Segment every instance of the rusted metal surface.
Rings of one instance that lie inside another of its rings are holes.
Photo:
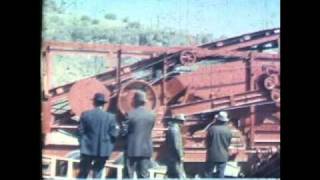
[[[261,42],[261,39],[265,41],[265,38],[268,37],[275,37],[279,36],[280,32],[280,29],[278,28],[272,28],[274,29],[269,29],[251,33],[245,34],[239,36],[226,39],[225,39],[221,41],[209,43],[202,45],[199,47],[213,49],[225,47],[230,46],[242,44],[240,45],[244,46],[243,43],[243,42],[247,41],[260,40]],[[278,40],[277,38],[276,40]]]
[[[94,44],[83,43],[71,42],[64,42],[48,41],[44,43],[44,46],[48,48],[47,50],[49,51],[66,52],[70,52],[91,53],[100,53],[104,54],[109,53],[117,53],[118,50],[122,49],[124,55],[141,55],[156,56],[162,53],[167,52],[175,52],[187,48],[185,47],[155,47],[145,46],[123,45],[116,45]]]
[[[107,99],[109,98],[111,94],[110,92],[102,83],[95,79],[91,78],[88,79],[84,80],[83,80],[76,83],[72,86],[70,91],[68,94],[68,98],[70,105],[72,109],[72,112],[78,116],[80,116],[82,112],[92,109],[94,107],[92,98],[96,92],[100,92],[100,93],[104,94]]]
[[[250,169],[250,172],[248,173],[248,177],[262,177],[268,177],[275,178],[280,176],[280,153],[278,149],[274,150],[270,149],[269,152],[265,152],[265,153],[258,152],[256,156],[253,164]]]
[[[158,59],[147,58],[147,59],[138,62],[130,65],[121,67],[121,76],[124,80],[125,79],[131,78],[133,72],[138,71],[136,70],[144,69],[147,67],[152,67],[152,66],[162,62],[166,58],[158,60]],[[196,49],[197,53],[197,57],[198,57],[200,61],[202,58],[215,57],[231,57],[244,58],[242,59],[248,58],[248,57],[250,53],[242,52],[219,52],[202,49]],[[96,78],[103,82],[105,83],[103,84],[113,84],[117,82],[115,77],[118,71],[115,69],[106,70],[106,72],[98,75],[96,75]],[[64,93],[68,93],[68,92],[70,88],[74,83],[71,83],[64,85],[61,87],[50,88],[45,86],[44,88],[46,89],[50,89],[50,96],[55,96],[60,95],[55,91],[58,89],[62,89],[63,94]],[[256,55],[257,59],[278,60],[279,60],[279,56],[277,55],[271,55],[264,53],[260,53]],[[47,56],[51,55],[50,51],[49,51],[45,54],[49,54]],[[53,62],[49,61],[48,61],[48,66]],[[50,82],[50,77],[48,77],[48,85]],[[176,55],[170,55],[174,57]],[[47,67],[49,68],[47,69],[53,69],[51,68]],[[178,55],[180,54],[179,52]]]
[[[274,102],[279,103],[280,103],[280,89],[273,89],[271,92],[271,98]]]
[[[46,134],[50,132],[52,120],[51,111],[51,105],[50,101],[46,101],[42,102],[42,124],[41,122],[42,126],[42,133]]]
[[[49,91],[51,87],[52,71],[52,61],[51,59],[52,57],[50,53],[45,53],[47,52],[43,53],[44,57],[43,56],[44,60],[45,63],[44,64],[45,71],[43,79],[44,79],[43,87],[44,91],[44,96],[49,97],[50,97]]]
[[[148,101],[147,102],[146,107],[151,110],[155,110],[157,106],[157,99],[156,94],[151,85],[144,81],[140,81],[134,80],[135,81],[130,81],[130,82],[124,85],[119,94],[118,101],[118,107],[120,111],[124,114],[126,114],[132,110],[134,109],[133,102],[133,96],[135,92],[135,91],[139,90],[145,92]]]
[[[180,114],[182,113],[187,115],[191,115],[209,112],[212,112],[239,106],[245,106],[247,107],[252,104],[265,103],[271,103],[273,102],[268,102],[268,98],[266,98],[264,94],[258,91],[255,91],[251,92],[243,93],[239,94],[235,94],[233,97],[234,99],[233,106],[231,101],[230,96],[227,96],[211,99],[200,100],[188,103],[176,105],[169,106],[170,109],[172,114]]]
[[[163,158],[162,150],[166,148],[165,141],[166,119],[172,115],[183,113],[187,115],[187,120],[183,127],[183,138],[185,142],[185,162],[205,162],[206,156],[205,138],[207,133],[201,130],[210,123],[215,112],[226,109],[232,115],[230,126],[233,130],[232,149],[237,155],[233,158],[237,161],[247,161],[251,153],[256,154],[255,149],[266,149],[279,146],[280,138],[280,55],[259,51],[279,46],[279,29],[271,29],[247,34],[194,47],[159,47],[120,45],[110,45],[58,42],[47,42],[44,46],[44,94],[51,98],[44,99],[44,114],[43,118],[44,128],[46,134],[56,130],[75,131],[77,127],[77,122],[73,121],[74,115],[79,116],[82,112],[91,108],[93,94],[98,91],[102,92],[110,99],[109,108],[116,113],[120,110],[122,117],[132,109],[132,96],[134,91],[138,89],[146,92],[149,101],[147,107],[157,113],[155,127],[152,135],[154,142],[155,158],[159,159]],[[88,53],[95,54],[102,54],[110,59],[113,68],[106,69],[104,73],[98,74],[92,77],[73,82],[54,88],[50,86],[52,75],[52,58],[54,54],[63,54],[68,55],[77,53],[84,54]],[[124,57],[139,57],[140,61],[125,66],[120,60]],[[56,109],[61,100],[71,107],[65,109],[58,113]],[[50,153],[50,147],[56,154],[59,150],[64,151],[66,146],[56,149],[52,145],[45,150]],[[121,141],[116,145],[115,154],[120,152],[124,149]],[[74,124],[62,124],[66,121]],[[210,64],[200,64],[208,61]]]
[[[238,61],[234,62],[226,63],[210,65],[202,67],[193,72],[180,75],[177,78],[184,88],[187,87],[189,88],[189,93],[191,93],[195,96],[200,97],[206,99],[210,95],[214,98],[222,97],[223,96],[230,95],[246,91],[245,90],[246,84],[247,83],[246,78],[246,69],[247,69],[245,61]]]
[[[180,57],[179,59],[181,63],[181,64],[186,65],[195,63],[197,60],[197,55],[194,53],[196,52],[190,51],[185,50],[180,53]]]
[[[279,81],[277,76],[275,75],[271,75],[265,79],[264,82],[264,86],[269,90],[270,90],[274,89],[277,85]]]
[[[122,74],[121,67],[121,62],[122,64],[121,60],[122,62],[121,57],[121,52],[123,51],[119,50],[118,49],[117,56],[117,77],[116,75],[117,83],[118,87],[116,88],[120,89],[121,88],[120,84],[121,86],[120,82],[121,84],[121,72]],[[123,69],[123,72],[128,72],[128,69]]]

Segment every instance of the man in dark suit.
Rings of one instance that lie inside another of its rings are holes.
[[[228,148],[229,148],[231,142],[232,134],[230,129],[228,128],[227,123],[229,121],[228,114],[223,111],[218,113],[215,117],[216,122],[209,128],[208,133],[207,142],[208,150],[208,154],[207,171],[206,173],[207,177],[213,177],[213,170],[216,166],[217,171],[216,171],[219,178],[224,178],[224,173],[225,169],[229,156]]]
[[[185,121],[185,117],[182,113],[178,115],[173,117],[174,118],[169,119],[168,126],[168,130],[166,136],[168,153],[167,154],[168,158],[167,159],[168,166],[167,174],[169,178],[186,178],[186,176],[183,165],[184,157],[184,153],[183,140],[181,130],[181,126],[184,122]]]
[[[128,113],[128,129],[127,142],[126,157],[127,155],[126,163],[127,177],[132,178],[135,171],[137,174],[138,178],[148,178],[149,174],[148,170],[150,166],[150,160],[152,156],[153,150],[151,133],[154,126],[155,120],[155,114],[147,109],[145,106],[146,101],[147,101],[145,93],[141,91],[136,91],[134,95],[133,100],[134,110]]]
[[[106,161],[109,157],[113,149],[114,145],[115,139],[118,135],[119,129],[114,115],[108,112],[105,112],[103,108],[106,101],[104,95],[100,93],[96,93],[93,99],[94,109],[82,113],[80,120],[79,130],[80,152],[81,154],[79,178],[86,178],[89,172],[92,162],[93,164],[92,168],[93,170],[93,178],[101,178],[103,169]]]

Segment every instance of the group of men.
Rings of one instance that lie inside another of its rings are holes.
[[[231,131],[227,125],[228,120],[229,121],[228,115],[226,112],[222,111],[215,115],[213,123],[209,124],[208,130],[206,142],[207,147],[208,151],[208,156],[206,165],[206,169],[204,175],[205,178],[210,178],[215,177],[224,178],[224,174],[227,163],[229,156],[229,147],[231,143],[232,135]],[[183,114],[172,117],[168,123],[168,131],[167,135],[168,149],[169,150],[168,157],[168,169],[167,174],[169,178],[186,178],[183,164],[184,160],[183,141],[181,130],[181,126],[186,119]],[[214,168],[216,168],[216,173],[213,173]]]
[[[106,161],[110,156],[113,150],[116,139],[119,135],[120,129],[115,117],[112,113],[104,111],[104,106],[107,102],[103,94],[95,93],[93,100],[94,108],[81,114],[80,120],[79,131],[80,154],[81,152],[80,163],[80,171],[77,178],[86,178],[91,168],[93,172],[93,178],[101,178],[103,169]],[[138,178],[149,178],[149,169],[151,165],[151,159],[153,152],[152,139],[151,135],[155,122],[156,114],[145,107],[147,100],[145,93],[142,91],[136,91],[133,97],[133,103],[134,109],[127,114],[127,119],[123,125],[126,130],[123,134],[126,138],[125,159],[125,176],[133,179],[135,171]],[[228,157],[228,150],[231,140],[231,132],[226,125],[229,119],[226,112],[220,112],[215,118],[216,122],[208,129],[208,136],[207,140],[208,150],[208,165],[206,171],[206,177],[213,177],[212,171],[216,166],[218,177],[223,177]],[[180,115],[170,118],[168,122],[167,141],[168,169],[167,174],[169,178],[186,178],[186,174],[183,165],[184,160],[183,141],[181,127],[185,119],[184,115]]]

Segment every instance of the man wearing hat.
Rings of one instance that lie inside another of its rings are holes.
[[[126,175],[130,178],[132,178],[135,171],[138,177],[139,178],[148,178],[149,174],[148,170],[150,166],[150,160],[152,156],[153,150],[152,139],[151,134],[154,126],[155,120],[155,114],[146,108],[145,105],[147,100],[146,95],[143,91],[136,91],[133,98],[133,105],[134,109],[130,112],[129,112],[127,117],[128,121],[127,147],[126,152],[127,159],[126,160]]]
[[[168,170],[167,172],[168,178],[186,178],[186,177],[183,165],[184,156],[184,152],[183,141],[181,133],[181,126],[184,122],[186,117],[182,114],[178,114],[180,115],[175,116],[168,121],[168,128],[166,140],[167,140],[168,158],[168,166]]]
[[[82,113],[80,119],[79,131],[80,151],[81,155],[80,164],[80,171],[77,178],[87,178],[92,162],[93,163],[92,167],[93,171],[93,178],[101,178],[103,169],[106,161],[109,157],[112,151],[114,146],[115,138],[118,136],[119,130],[115,117],[113,114],[104,111],[104,106],[106,102],[105,97],[102,93],[96,93],[93,99],[94,109],[87,111]]]
[[[229,122],[228,114],[224,111],[220,111],[215,117],[215,121],[216,121],[208,130],[207,143],[208,151],[208,155],[207,170],[206,175],[209,177],[213,177],[213,171],[216,166],[216,171],[219,178],[223,178],[226,165],[227,162],[229,157],[228,149],[230,145],[231,141],[232,135],[231,131],[227,125],[228,120]]]

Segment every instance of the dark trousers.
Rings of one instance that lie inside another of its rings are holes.
[[[186,174],[185,174],[183,162],[177,160],[175,161],[169,161],[168,165],[166,166],[168,167],[167,174],[168,178],[186,178]]]
[[[171,153],[167,154],[170,155],[166,158],[167,160],[167,174],[168,178],[186,178],[186,175],[184,169],[184,165],[182,161],[179,159],[182,159],[175,154]]]
[[[227,162],[207,162],[206,174],[206,178],[214,178],[212,177],[224,178],[224,174]],[[213,174],[213,171],[216,166],[216,175]]]
[[[148,157],[127,157],[126,162],[126,176],[129,178],[133,178],[134,172],[136,172],[138,178],[149,178],[149,172],[148,170],[150,166],[150,158]]]
[[[80,171],[78,175],[78,178],[87,178],[89,172],[92,165],[93,174],[93,178],[101,178],[103,169],[106,161],[109,158],[107,157],[103,157],[91,156],[83,154],[81,154],[80,165]],[[93,161],[93,166],[92,164]]]

